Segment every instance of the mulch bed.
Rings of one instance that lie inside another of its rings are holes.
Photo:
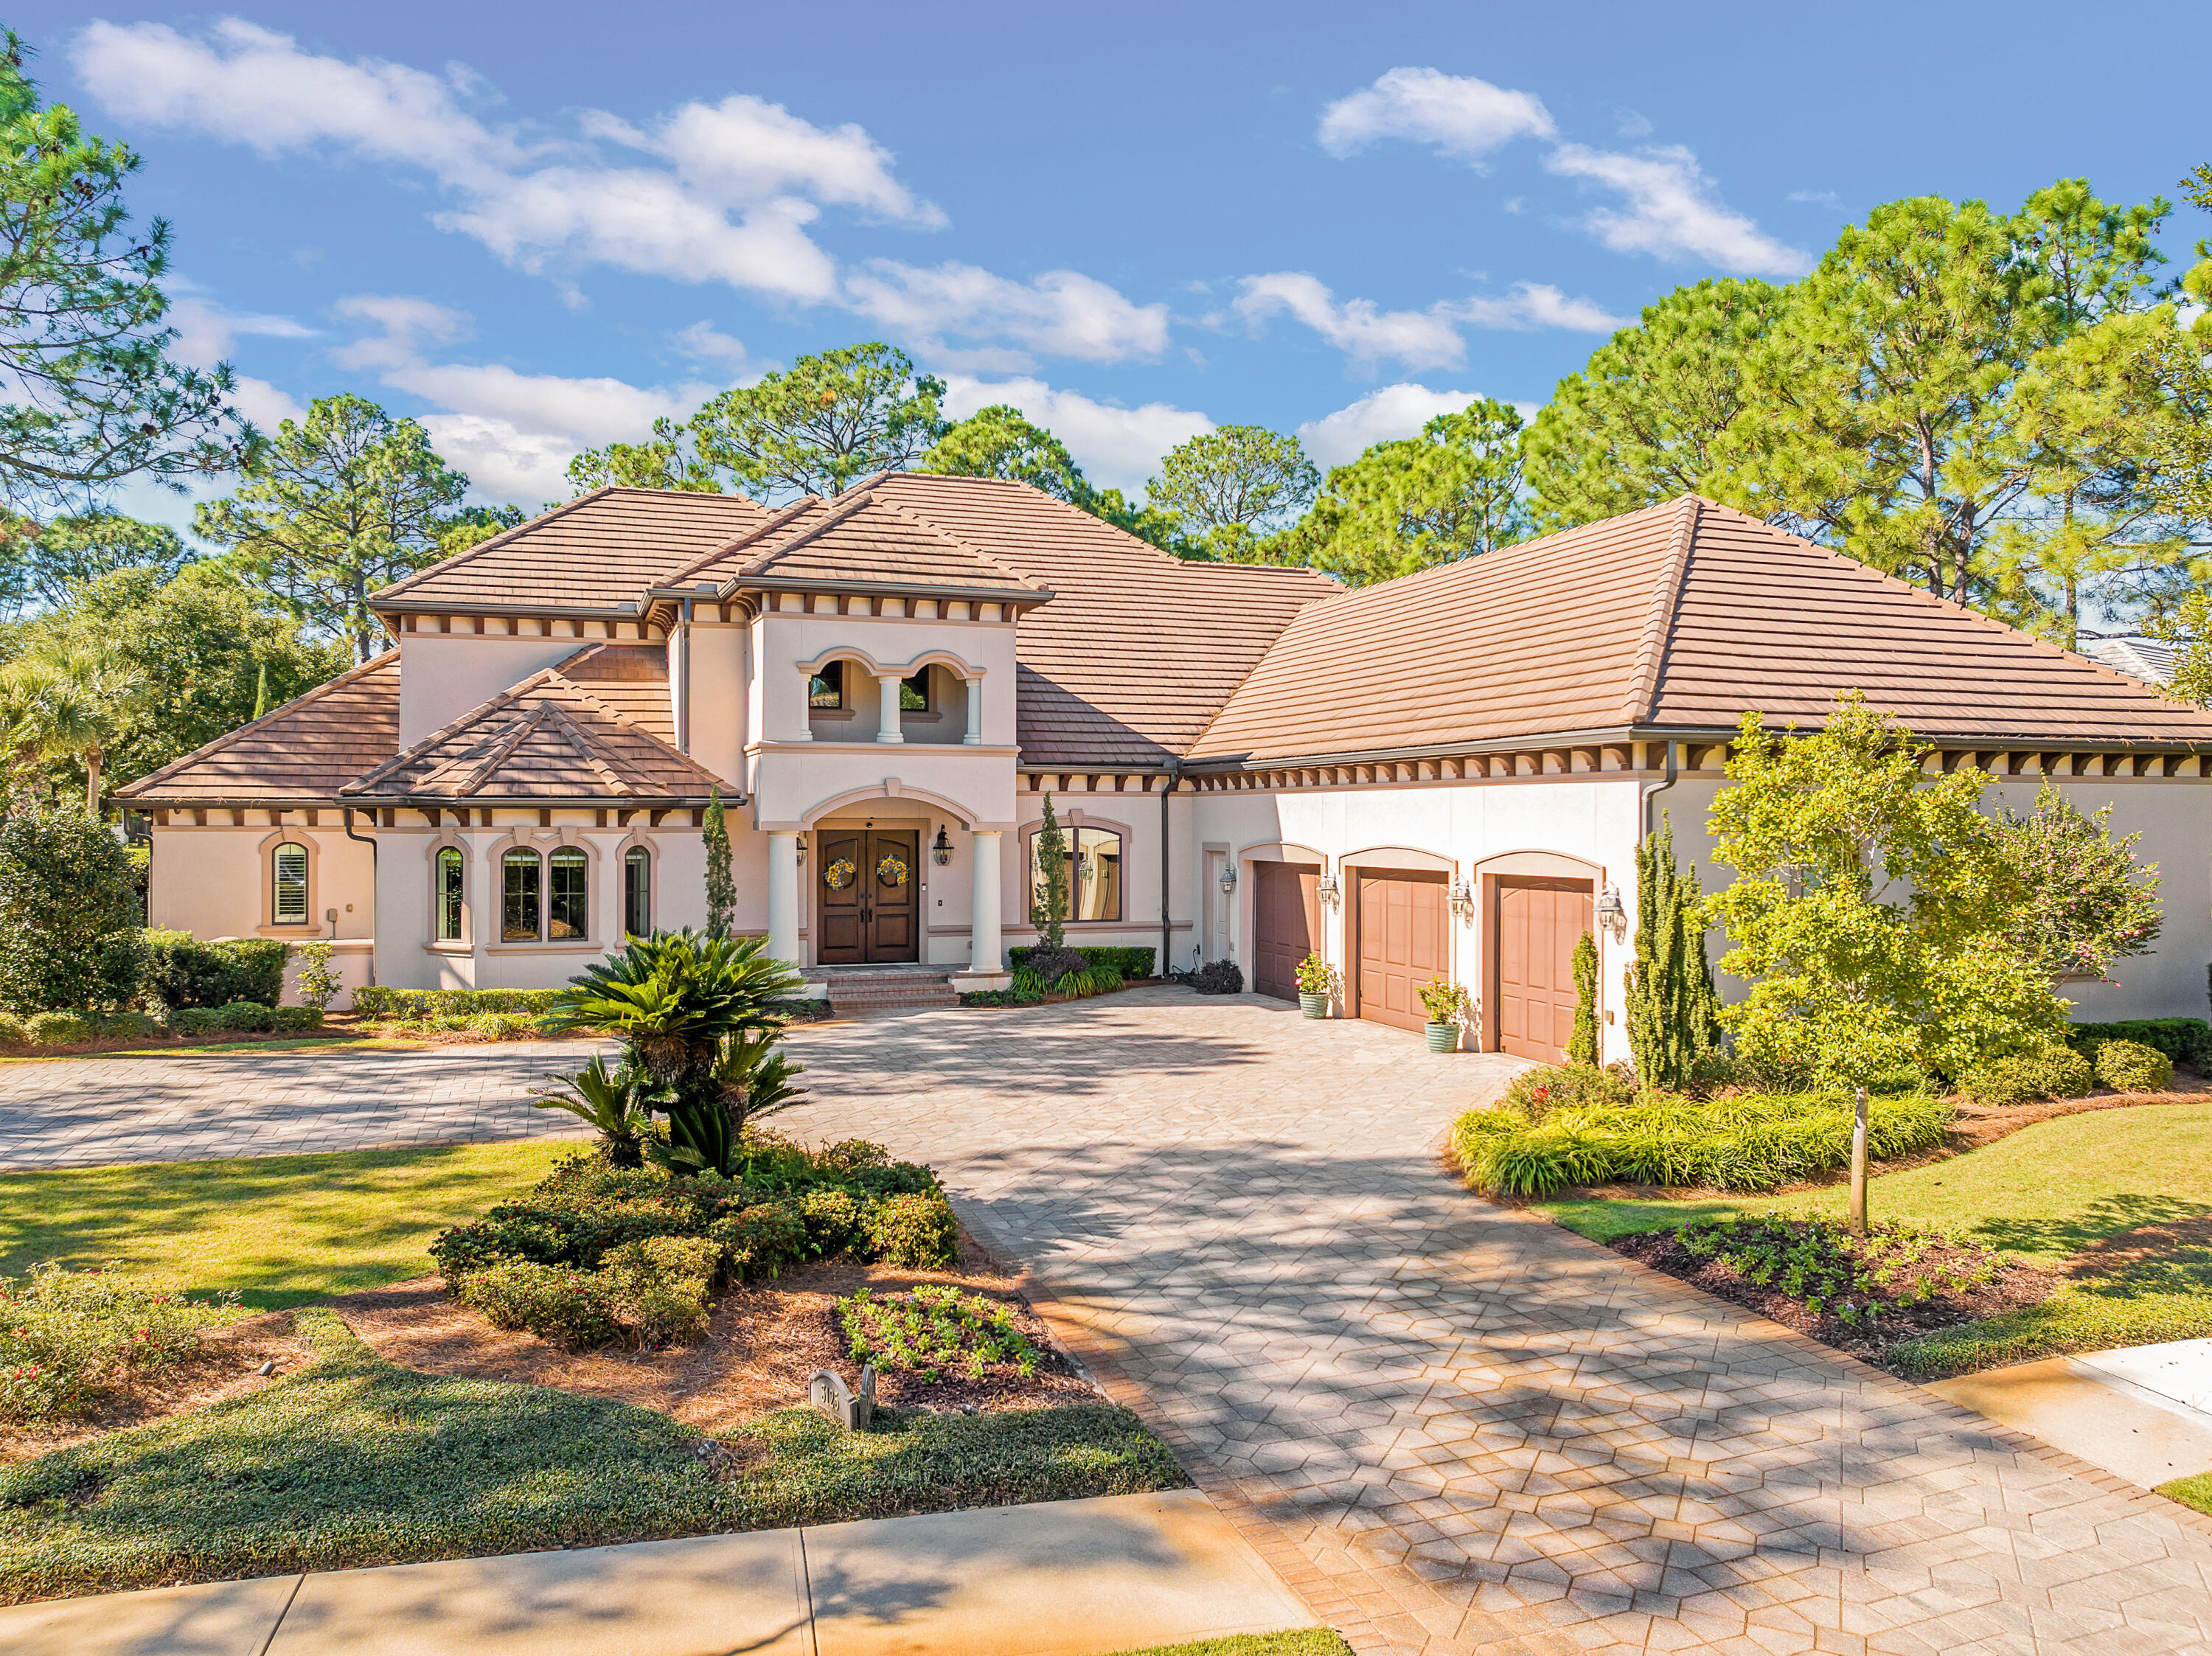
[[[541,1385],[631,1403],[713,1432],[805,1401],[810,1376],[828,1368],[857,1386],[861,1366],[850,1359],[836,1316],[836,1300],[865,1286],[880,1296],[924,1283],[950,1283],[1013,1307],[1017,1325],[1041,1354],[1033,1378],[996,1368],[980,1380],[949,1375],[929,1384],[896,1369],[878,1369],[878,1404],[902,1409],[999,1410],[1097,1403],[1100,1397],[1061,1357],[1009,1277],[963,1233],[958,1264],[951,1271],[913,1271],[839,1259],[819,1261],[731,1292],[715,1306],[708,1334],[696,1344],[653,1351],[568,1351],[529,1334],[500,1330],[447,1295],[434,1277],[340,1298],[331,1306],[370,1347],[389,1361],[434,1374]]]
[[[1608,1244],[1614,1251],[1853,1356],[1877,1362],[1886,1348],[1919,1334],[2044,1301],[2065,1284],[2062,1277],[2021,1265],[2008,1265],[1990,1282],[1938,1295],[1919,1303],[1849,1325],[1826,1313],[1814,1313],[1803,1301],[1775,1287],[1752,1283],[1718,1258],[1699,1258],[1683,1247],[1671,1230],[1619,1236]],[[1936,1265],[1963,1252],[1936,1247],[1929,1252],[1929,1262]]]

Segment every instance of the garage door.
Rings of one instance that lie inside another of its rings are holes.
[[[1255,929],[1253,987],[1257,993],[1288,999],[1297,995],[1296,967],[1308,954],[1319,948],[1322,933],[1319,917],[1318,866],[1277,862],[1255,863]]]
[[[1542,1062],[1564,1063],[1577,1003],[1571,962],[1576,942],[1592,929],[1592,885],[1587,881],[1502,876],[1495,881],[1492,931],[1495,955],[1497,1027],[1500,1051]]]
[[[1419,986],[1449,974],[1445,877],[1441,874],[1360,870],[1357,877],[1357,1005],[1358,1016],[1406,1029],[1419,1030],[1427,1022],[1416,992]]]

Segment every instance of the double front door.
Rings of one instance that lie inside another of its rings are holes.
[[[918,961],[921,923],[919,839],[917,832],[870,830],[817,835],[817,911],[818,919],[817,961],[822,964]]]

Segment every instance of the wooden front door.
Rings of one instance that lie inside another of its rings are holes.
[[[1577,1000],[1572,974],[1572,955],[1577,940],[1592,929],[1592,885],[1587,881],[1527,877],[1498,877],[1493,883],[1491,931],[1496,986],[1493,999],[1498,1051],[1553,1065],[1564,1062]]]
[[[817,880],[817,963],[827,964],[918,961],[920,925],[918,834],[914,831],[866,830],[827,834],[819,840]]]
[[[1304,959],[1320,947],[1321,928],[1318,893],[1319,869],[1316,865],[1264,861],[1255,864],[1255,903],[1254,992],[1282,999],[1294,999],[1297,992],[1296,969]]]
[[[1359,870],[1356,912],[1358,980],[1354,987],[1358,1016],[1401,1028],[1419,1031],[1427,1021],[1416,992],[1422,984],[1449,975],[1447,888],[1443,874],[1398,870]]]

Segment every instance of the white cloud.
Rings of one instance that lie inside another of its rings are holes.
[[[1437,391],[1415,383],[1399,383],[1370,391],[1345,408],[1297,428],[1297,433],[1310,456],[1323,468],[1346,464],[1376,443],[1413,436],[1431,418],[1463,409],[1480,394],[1468,391]]]
[[[1784,199],[1792,203],[1815,204],[1838,207],[1842,205],[1840,196],[1833,191],[1798,190],[1789,192]]]
[[[1356,299],[1337,304],[1329,288],[1310,274],[1279,272],[1243,278],[1231,310],[1238,317],[1255,326],[1278,314],[1289,314],[1362,365],[1393,359],[1410,368],[1457,366],[1464,358],[1464,347],[1449,306],[1442,304],[1427,311],[1382,312],[1373,301]]]
[[[1544,162],[1550,172],[1594,182],[1620,191],[1626,198],[1625,210],[1601,209],[1589,215],[1584,224],[1607,246],[1618,252],[1650,253],[1666,258],[1693,258],[1735,272],[1795,276],[1809,268],[1812,262],[1803,252],[1785,246],[1760,233],[1753,221],[1720,203],[1692,151],[1681,146],[1653,148],[1629,155],[1571,143],[1559,146]]]
[[[455,64],[441,76],[371,58],[348,62],[302,51],[291,37],[231,17],[193,37],[164,24],[91,23],[73,43],[72,62],[90,90],[106,107],[145,124],[247,146],[264,156],[316,154],[419,169],[447,197],[431,218],[440,227],[471,237],[514,267],[554,279],[580,301],[565,270],[592,264],[695,283],[714,282],[787,301],[850,307],[927,349],[951,338],[998,347],[998,360],[1025,366],[1030,351],[1103,361],[1158,355],[1166,343],[1166,307],[1135,305],[1109,286],[1069,270],[1017,282],[963,264],[923,269],[879,258],[846,277],[811,230],[829,207],[913,230],[942,227],[945,215],[897,179],[891,155],[855,124],[823,128],[749,94],[684,104],[641,125],[597,109],[580,112],[572,130],[557,135],[482,120],[468,106],[485,96],[478,76]]]
[[[703,319],[675,332],[669,338],[681,353],[693,361],[716,364],[735,374],[757,367],[744,342],[717,331],[710,322]]]
[[[1503,88],[1476,77],[1448,76],[1432,68],[1401,67],[1386,71],[1371,85],[1330,104],[1322,113],[1317,136],[1323,149],[1340,158],[1380,139],[1393,138],[1431,144],[1440,152],[1480,169],[1481,156],[1518,136],[1552,137],[1555,130],[1548,112],[1534,94]]]
[[[228,357],[239,336],[248,336],[302,339],[314,337],[316,331],[285,316],[233,312],[184,282],[172,282],[173,295],[164,320],[179,333],[170,354],[190,366],[204,368]]]
[[[1452,314],[1475,326],[1510,331],[1555,328],[1573,331],[1611,332],[1628,325],[1628,319],[1611,314],[1592,300],[1569,297],[1555,286],[1523,282],[1502,296],[1474,296],[1449,306]]]
[[[941,347],[947,338],[1007,337],[1024,349],[1050,355],[1107,362],[1159,356],[1169,339],[1166,305],[1137,306],[1110,287],[1073,271],[1048,271],[1028,283],[1017,282],[969,264],[950,263],[927,270],[879,258],[846,279],[847,302],[861,313],[927,349]],[[1006,366],[1026,366],[1013,358]]]
[[[1013,406],[1060,440],[1095,486],[1119,488],[1133,497],[1158,471],[1162,457],[1177,445],[1214,427],[1204,414],[1156,402],[1132,409],[1097,401],[1077,392],[1056,389],[1033,377],[988,381],[957,373],[948,373],[945,406],[954,418],[964,418],[984,407],[1001,403]]]

